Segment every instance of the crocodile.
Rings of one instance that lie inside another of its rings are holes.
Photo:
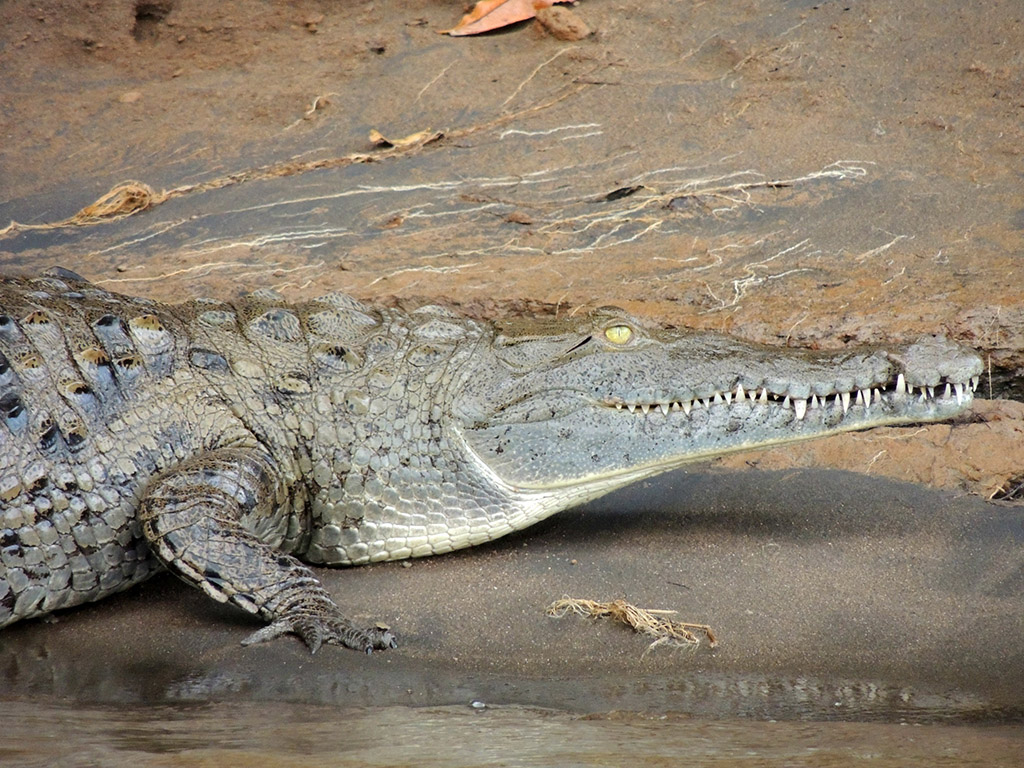
[[[259,616],[265,623],[244,644],[295,633],[314,653],[323,642],[368,651],[396,647],[395,635],[385,625],[356,623],[337,605],[309,565],[350,565],[438,554],[490,541],[640,479],[722,454],[883,425],[949,419],[970,406],[982,367],[977,354],[941,337],[926,336],[910,344],[826,352],[761,345],[709,332],[651,327],[614,306],[575,316],[476,321],[434,304],[408,311],[368,305],[340,292],[292,305],[272,291],[258,291],[232,302],[203,299],[172,305],[110,293],[66,269],[54,268],[37,276],[0,278],[0,626],[107,597],[165,568],[212,597]]]

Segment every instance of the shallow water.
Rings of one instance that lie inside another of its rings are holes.
[[[813,766],[870,765],[876,768],[895,766],[1020,766],[1024,760],[1024,726],[970,726],[705,720],[669,715],[650,717],[624,713],[578,716],[559,711],[518,707],[454,706],[422,708],[396,707],[352,709],[283,704],[214,704],[191,707],[145,707],[124,708],[2,701],[0,711],[4,734],[0,749],[0,764],[28,768],[39,766],[194,766],[239,765],[270,767],[328,764],[337,768],[348,766],[532,766],[679,765],[681,760],[714,766]]]

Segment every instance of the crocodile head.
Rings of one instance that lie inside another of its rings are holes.
[[[605,308],[582,320],[541,323],[530,321],[499,328],[482,365],[473,372],[455,404],[461,432],[473,455],[502,481],[519,493],[558,497],[560,507],[595,497],[636,480],[708,457],[882,425],[944,420],[968,408],[983,364],[976,354],[940,337],[925,337],[910,345],[824,352],[760,345],[713,333],[650,330],[619,309]]]

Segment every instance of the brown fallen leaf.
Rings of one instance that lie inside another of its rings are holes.
[[[455,36],[461,36],[478,34],[496,29],[535,17],[538,9],[548,8],[557,3],[567,3],[573,0],[480,0],[469,13],[465,15],[455,27],[440,33]]]

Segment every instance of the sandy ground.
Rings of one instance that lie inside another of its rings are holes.
[[[615,710],[777,718],[1004,721],[1024,714],[1019,681],[1024,673],[1024,620],[1019,609],[1024,580],[1024,529],[1015,508],[848,472],[674,472],[489,545],[438,558],[319,572],[332,594],[361,620],[387,622],[400,637],[400,649],[368,656],[327,648],[313,658],[297,640],[244,648],[237,644],[259,624],[165,575],[119,596],[42,621],[13,625],[0,636],[0,660],[6,694],[105,703],[183,703],[220,699],[365,706],[489,703],[552,707],[581,713]],[[713,625],[718,647],[647,649],[651,641],[611,622],[544,615],[548,604],[565,596],[600,600],[627,599],[646,608],[679,610],[679,618]]]
[[[954,686],[950,711],[1022,706],[993,670],[1022,669],[1020,591],[1020,507],[986,505],[983,498],[1019,498],[1024,477],[1024,274],[1024,12],[1011,0],[974,8],[955,2],[583,2],[574,10],[595,33],[579,42],[560,42],[532,23],[472,40],[439,36],[463,11],[452,2],[112,2],[8,2],[0,5],[0,222],[19,222],[0,235],[0,268],[23,273],[62,263],[110,289],[168,300],[272,286],[295,299],[337,289],[383,301],[444,300],[478,316],[522,311],[565,313],[614,302],[653,322],[720,329],[768,343],[833,347],[941,332],[981,349],[991,366],[984,389],[995,398],[956,424],[848,435],[792,449],[735,457],[655,488],[673,500],[652,516],[568,516],[510,544],[429,562],[327,575],[332,589],[358,609],[393,622],[405,640],[400,654],[356,662],[344,654],[309,659],[288,644],[238,653],[239,622],[168,579],[46,625],[15,627],[0,639],[12,690],[67,694],[89,698],[245,693],[335,701],[346,680],[369,702],[376,674],[401,667],[394,690],[426,691],[420,701],[472,694],[466,668],[493,690],[542,690],[518,697],[573,707],[566,697],[614,708],[613,687],[633,704],[708,706],[717,679],[732,714],[748,705],[736,690],[760,673],[775,711],[796,711],[801,696],[823,706],[835,688],[818,681],[818,694],[771,680],[872,681],[898,699],[904,685]],[[637,660],[642,649],[632,637],[544,618],[542,602],[559,597],[587,568],[586,597],[635,597],[716,625],[729,638],[715,654]],[[150,187],[155,205],[128,218],[52,228],[128,179]],[[78,674],[109,648],[112,630],[133,643],[109,673]],[[680,671],[694,665],[709,688],[683,697]],[[538,679],[557,670],[579,679],[564,696]],[[395,140],[422,132],[421,140],[387,150],[370,142],[371,129]],[[323,694],[296,694],[304,673],[316,667]],[[647,572],[652,550],[687,576]],[[952,495],[821,468],[927,483]],[[282,670],[260,684],[253,668]]]

